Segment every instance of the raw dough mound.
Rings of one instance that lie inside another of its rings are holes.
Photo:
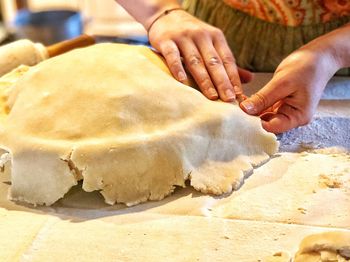
[[[169,73],[161,58],[146,47],[111,44],[100,44],[92,47],[76,50],[41,63],[31,68],[13,85],[6,101],[8,114],[0,127],[0,146],[9,153],[11,160],[11,176],[12,184],[9,195],[11,199],[25,201],[30,203],[50,205],[62,197],[79,180],[83,179],[83,190],[88,191],[100,190],[108,204],[119,202],[132,205],[149,200],[160,200],[173,191],[176,186],[185,186],[184,181],[190,178],[193,188],[206,193],[223,194],[238,188],[247,174],[252,171],[252,167],[261,164],[277,151],[278,144],[274,135],[266,132],[262,129],[258,118],[246,115],[235,105],[206,99],[201,93],[176,81]]]
[[[350,261],[350,232],[326,232],[324,233],[316,234],[305,237],[302,241],[300,245],[294,261],[297,262],[329,261],[340,262]]]

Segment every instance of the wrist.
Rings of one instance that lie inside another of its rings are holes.
[[[350,24],[346,25],[317,38],[312,41],[305,46],[315,50],[315,51],[321,53],[324,59],[328,64],[334,68],[335,72],[342,68],[350,67],[350,44],[349,46],[350,38]]]
[[[329,79],[342,67],[342,62],[338,58],[336,51],[333,45],[328,41],[319,41],[313,42],[313,41],[303,47],[300,49],[314,58],[310,60],[317,66],[322,73],[322,76]]]
[[[143,25],[146,30],[148,29],[153,20],[163,12],[168,9],[176,8],[181,7],[178,2],[178,0],[116,0],[120,5],[140,23]]]
[[[150,26],[149,24],[147,29],[146,27],[146,29],[149,35],[149,33],[154,24],[163,17],[166,16],[171,13],[175,11],[183,11],[185,10],[180,7],[176,7],[176,8],[167,9],[165,10],[153,19],[154,20],[150,22]]]
[[[328,49],[332,56],[339,66],[339,69],[343,68],[350,67],[350,44],[349,46],[350,40],[350,23],[342,27],[337,29],[330,33],[330,36],[333,36],[329,42],[328,40]]]
[[[343,68],[342,63],[343,62],[339,60],[332,44],[327,44],[324,48],[323,52],[321,51],[320,59],[319,62],[325,73],[329,73],[325,75],[329,78],[329,79],[334,76],[337,71],[342,68]]]
[[[168,3],[170,4],[159,5],[155,5],[151,8],[150,9],[149,15],[147,17],[142,23],[147,32],[149,31],[151,26],[159,19],[166,14],[167,11],[172,10],[177,10],[181,9],[181,6],[177,3]]]
[[[325,41],[321,46],[322,50],[321,50],[323,57],[323,61],[324,66],[326,66],[330,68],[333,68],[334,74],[340,69],[346,66],[342,57],[339,53],[339,51],[334,42],[330,41]]]

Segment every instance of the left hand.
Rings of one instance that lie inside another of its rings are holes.
[[[310,122],[326,85],[337,69],[332,58],[328,53],[315,50],[311,46],[299,49],[284,59],[277,69],[271,81],[255,94],[240,104],[241,108],[247,113],[253,115],[259,115],[262,120],[262,124],[264,129],[270,132],[277,133],[281,133],[298,126],[304,125]]]
[[[149,39],[152,46],[162,54],[173,76],[180,82],[187,83],[188,78],[180,57],[183,57],[184,63],[201,91],[208,99],[215,100],[219,98],[223,101],[228,102],[239,100],[243,93],[242,89],[241,82],[249,82],[253,75],[249,71],[236,67],[235,59],[229,47],[222,31],[202,21],[183,10],[176,10],[158,19],[149,30]]]

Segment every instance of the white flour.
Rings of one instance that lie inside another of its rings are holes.
[[[315,149],[334,147],[338,147],[340,151],[346,150],[350,151],[350,118],[342,117],[316,117],[311,123],[306,126],[299,127],[278,136],[281,144],[280,147],[280,152],[294,152],[309,151]]]
[[[318,107],[317,112],[312,122],[306,126],[296,128],[278,136],[280,143],[280,152],[301,152],[303,151],[323,153],[335,153],[339,152],[350,151],[350,77],[333,77],[325,89]],[[262,73],[255,73],[254,81],[248,84],[244,85],[244,90],[247,95],[251,95],[256,92],[261,88],[272,78],[272,74]]]

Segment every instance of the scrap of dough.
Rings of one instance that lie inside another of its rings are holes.
[[[133,205],[149,200],[160,200],[172,192],[176,186],[185,186],[185,180],[190,179],[194,188],[205,193],[222,194],[237,189],[254,167],[268,160],[278,149],[276,137],[262,129],[259,118],[246,115],[235,105],[206,99],[200,92],[178,82],[172,77],[162,60],[147,47],[112,44],[102,44],[76,50],[45,61],[29,69],[12,87],[7,101],[9,112],[0,131],[0,146],[11,154],[11,179],[10,198],[36,204],[50,205],[62,197],[79,180],[83,179],[83,189],[88,192],[99,190],[109,205],[117,202]]]
[[[286,252],[278,252],[273,255],[265,258],[260,262],[291,262],[291,256]]]
[[[324,233],[310,235],[303,239],[295,256],[295,262],[307,262],[330,261],[341,262],[350,261],[350,233],[342,232],[326,232]]]

